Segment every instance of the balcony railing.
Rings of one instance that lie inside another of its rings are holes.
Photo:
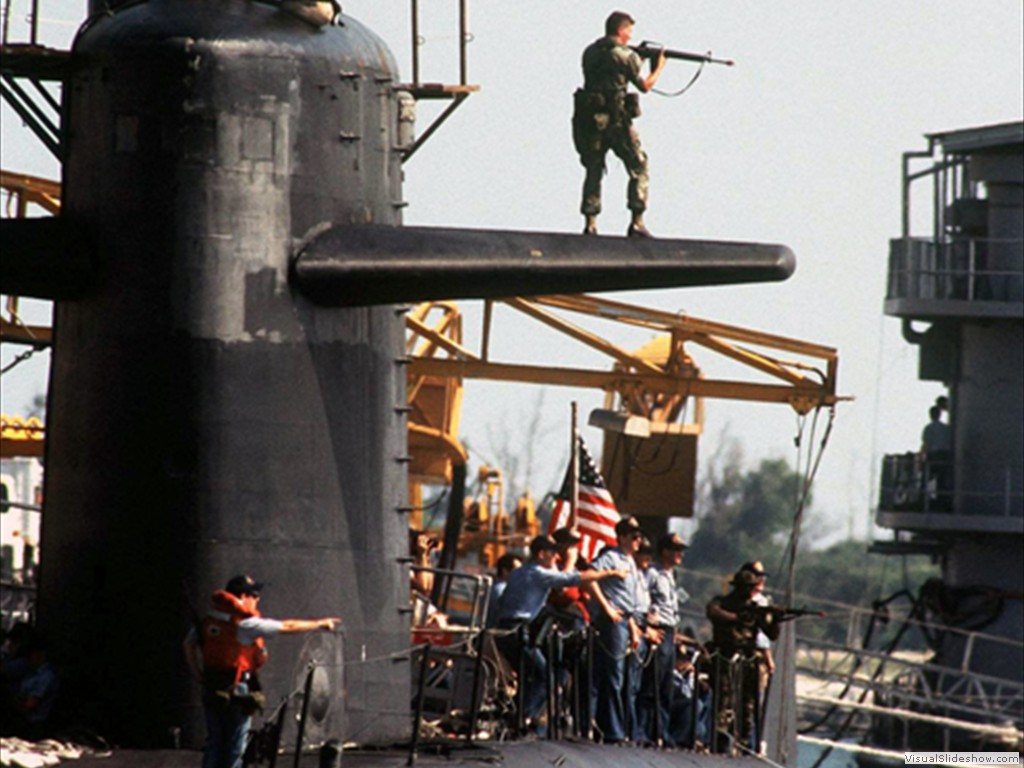
[[[892,239],[890,247],[887,299],[936,300],[952,300],[974,302],[999,302],[1020,304],[1024,295],[1024,241],[1017,239],[973,239],[959,238],[941,242],[929,238]]]
[[[955,487],[954,479],[957,468],[956,463],[922,462],[918,454],[908,453],[886,455],[883,459],[880,488],[879,512],[915,512],[971,518],[987,518],[1018,519],[1024,517],[1024,494],[1020,486],[1020,470],[1014,471],[1007,466],[1001,474],[1002,479],[987,489]]]

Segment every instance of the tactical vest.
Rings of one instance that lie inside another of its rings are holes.
[[[744,620],[744,609],[755,607],[755,603],[751,599],[749,594],[743,594],[733,591],[718,599],[718,606],[727,611],[741,616],[739,621],[733,622],[712,620],[713,642],[717,647],[728,655],[738,650],[745,651],[754,651],[758,625],[752,614]]]
[[[581,157],[601,149],[601,135],[610,128],[627,126],[632,118],[639,116],[639,101],[636,94],[627,94],[627,86],[630,81],[628,57],[636,55],[628,49],[620,50],[621,46],[611,38],[606,37],[597,40],[584,51],[582,63],[585,84],[574,93],[574,106],[572,123],[574,144]]]

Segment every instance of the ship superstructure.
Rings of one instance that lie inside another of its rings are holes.
[[[1024,422],[1022,266],[1024,262],[1024,123],[1014,122],[928,134],[926,150],[904,153],[902,232],[890,245],[885,313],[901,321],[903,339],[919,348],[919,379],[943,383],[948,393],[907,416],[928,424],[930,407],[950,439],[948,453],[927,445],[884,457],[877,523],[893,531],[893,540],[876,542],[874,550],[894,554],[930,553],[941,560],[942,577],[927,584],[919,599],[935,629],[933,665],[962,671],[982,699],[999,678],[1020,687],[1024,665],[1019,641],[1024,633],[1022,610],[1024,507]],[[1018,722],[1021,700],[999,703]]]

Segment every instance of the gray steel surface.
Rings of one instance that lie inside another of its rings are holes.
[[[61,222],[50,230],[86,232],[95,256],[80,297],[57,304],[49,401],[39,623],[66,678],[66,687],[103,717],[93,724],[116,744],[155,748],[177,741],[198,748],[203,736],[199,689],[186,672],[180,644],[214,590],[242,571],[266,583],[262,608],[271,617],[344,617],[344,645],[332,636],[275,638],[263,680],[270,707],[299,688],[308,659],[324,659],[331,705],[313,731],[371,745],[407,739],[411,728],[407,567],[405,377],[401,312],[378,303],[429,296],[481,296],[784,279],[794,266],[785,247],[593,238],[555,234],[398,230],[402,205],[395,62],[381,40],[348,16],[341,26],[315,27],[270,5],[239,0],[151,0],[90,19],[75,41],[64,109],[66,153]],[[624,765],[619,751],[578,758]],[[58,242],[44,239],[37,247],[55,253]],[[341,311],[330,306],[374,304]]]
[[[697,754],[683,750],[667,751],[560,741],[537,740],[525,742],[486,744],[466,749],[451,745],[441,754],[425,750],[417,755],[414,765],[429,768],[463,766],[500,765],[506,768],[613,768],[752,768],[766,765],[764,761],[751,757],[731,757]],[[200,756],[196,751],[174,750],[137,751],[115,750],[111,755],[103,757],[84,757],[75,763],[80,766],[102,768],[190,768],[198,763]],[[409,753],[405,750],[345,751],[340,764],[362,768],[407,768]],[[302,755],[300,766],[311,768],[320,764],[316,754]],[[292,765],[293,756],[285,755],[278,759],[278,765]]]
[[[795,258],[791,250],[782,245],[690,240],[588,236],[555,233],[368,225],[336,227],[318,234],[301,248],[294,265],[295,282],[303,293],[319,304],[338,306],[448,298],[491,297],[727,284],[787,279],[795,269]]]
[[[0,273],[0,291],[8,295],[58,300],[76,298],[88,291],[95,279],[94,260],[87,231],[60,217],[0,219],[0,240],[3,244],[3,269]]]
[[[942,583],[936,619],[957,628],[1018,641],[1024,631],[1024,605],[1019,597],[1024,571],[1022,552],[1022,489],[1024,482],[1024,316],[1021,311],[1024,276],[1024,125],[1019,121],[930,134],[927,151],[905,153],[903,168],[903,231],[890,252],[890,282],[886,313],[902,319],[904,339],[920,348],[919,378],[943,383],[949,406],[947,420],[952,433],[951,492],[949,499],[934,497],[912,509],[897,508],[893,497],[877,514],[881,525],[908,531],[942,547]],[[1024,675],[1024,661],[1017,647],[980,638],[964,633],[938,633],[935,664],[958,669],[965,657],[964,672],[1020,681]],[[921,238],[909,230],[914,206],[930,208],[930,235]],[[925,424],[929,403],[923,401],[917,418]],[[923,482],[919,495],[931,493]]]
[[[408,646],[408,575],[397,559],[405,553],[405,486],[404,378],[401,319],[389,306],[325,313],[291,292],[286,280],[292,246],[323,222],[376,221],[397,225],[400,167],[384,127],[394,124],[390,86],[397,68],[386,46],[356,21],[320,30],[268,5],[237,0],[151,0],[93,20],[73,45],[74,73],[66,91],[67,154],[62,219],[89,231],[96,247],[95,287],[79,300],[57,304],[48,433],[39,621],[72,688],[104,714],[100,730],[117,744],[151,746],[170,744],[170,728],[181,728],[182,744],[199,746],[203,736],[199,691],[182,664],[181,641],[213,591],[239,571],[265,581],[263,612],[276,617],[344,616],[348,732],[362,741],[387,741],[408,735],[409,665],[389,658]],[[292,636],[270,640],[271,660],[262,678],[271,707],[295,688],[308,637]],[[331,668],[334,701],[343,701],[340,670]],[[341,731],[337,704],[323,729]]]

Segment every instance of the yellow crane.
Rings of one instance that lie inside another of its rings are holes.
[[[604,413],[597,415],[597,425],[606,428],[601,470],[622,512],[680,516],[691,515],[697,456],[697,439],[703,429],[703,397],[786,404],[802,415],[847,398],[837,395],[838,354],[834,348],[690,316],[584,295],[529,297],[485,301],[479,349],[471,349],[464,343],[462,314],[454,302],[421,303],[407,313],[408,392],[412,498],[418,498],[420,483],[450,484],[453,466],[466,461],[466,452],[457,437],[464,379],[479,379],[600,389],[606,393]],[[490,350],[496,307],[503,305],[605,355],[611,364],[603,368],[571,368],[536,360],[512,362],[494,358]],[[659,335],[639,349],[629,352],[598,333],[568,319],[569,312],[587,319],[646,329]],[[734,361],[762,380],[706,378],[690,353],[696,347]]]
[[[599,389],[606,393],[606,414],[623,422],[618,429],[607,429],[601,470],[624,512],[636,506],[651,514],[670,498],[673,514],[683,514],[692,505],[697,439],[703,429],[703,397],[787,404],[802,415],[845,399],[836,394],[838,358],[835,348],[690,316],[584,295],[553,295],[484,301],[480,348],[472,351],[464,344],[462,312],[454,301],[427,302],[414,307],[406,314],[408,370],[407,388],[410,506],[421,509],[423,484],[451,484],[453,466],[467,463],[467,452],[458,438],[464,379],[478,379]],[[498,306],[507,307],[606,356],[610,364],[602,368],[571,368],[536,360],[512,362],[494,358],[489,346]],[[7,216],[25,216],[31,204],[55,215],[60,209],[60,183],[2,170],[0,184],[6,193]],[[5,316],[0,316],[0,340],[40,347],[50,343],[51,328],[24,324],[18,314],[18,297],[8,297]],[[634,352],[622,348],[602,335],[569,320],[568,315],[646,329],[659,335]],[[706,378],[690,353],[694,346],[725,357],[761,374],[763,381]],[[492,496],[503,493],[503,480],[497,469],[483,469],[492,476],[483,480],[485,508],[502,510],[503,501],[495,507]],[[520,524],[514,530],[537,531],[532,499],[518,499]],[[637,416],[643,431],[657,440],[632,435],[624,421]],[[631,473],[643,471],[644,483],[630,483]]]

